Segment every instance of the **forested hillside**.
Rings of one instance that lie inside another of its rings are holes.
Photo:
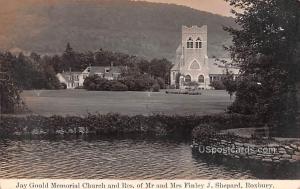
[[[185,25],[189,26],[196,25],[200,26],[205,24],[208,25],[209,47],[209,56],[223,56],[224,52],[222,45],[227,44],[231,41],[229,35],[223,31],[222,26],[230,26],[234,25],[233,19],[196,10],[187,7],[168,4],[164,4],[143,2],[136,2],[124,0],[105,0],[97,1],[93,0],[81,1],[75,1],[61,0],[54,4],[40,3],[22,10],[20,10],[11,35],[14,41],[6,48],[12,50],[16,49],[43,54],[50,54],[61,53],[64,49],[67,42],[71,43],[73,47],[79,51],[95,50],[100,48],[145,57],[149,59],[156,58],[167,58],[171,60],[174,56],[175,51],[180,42],[181,26]]]

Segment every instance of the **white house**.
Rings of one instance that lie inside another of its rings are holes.
[[[69,89],[73,89],[77,87],[82,87],[85,79],[89,76],[97,75],[103,78],[110,80],[114,80],[118,79],[121,75],[123,67],[119,66],[89,66],[82,72],[70,72],[72,71],[67,72],[59,73],[56,75],[61,84],[62,83],[66,84],[68,90]]]
[[[171,85],[176,85],[176,83],[179,83],[180,88],[184,88],[186,83],[191,82],[197,82],[200,89],[211,89],[210,84],[213,80],[217,80],[222,78],[226,72],[227,69],[235,74],[238,74],[239,70],[235,68],[224,66],[219,66],[220,62],[218,62],[213,58],[208,58],[207,53],[207,40],[208,42],[207,33],[207,26],[205,25],[201,27],[195,26],[190,27],[182,26],[182,38],[181,43],[177,49],[176,54],[174,65],[171,70],[170,78],[171,80]]]
[[[70,72],[72,71],[68,72],[58,73],[56,76],[60,82],[60,83],[64,83],[66,85],[67,89],[73,89],[75,88],[83,85],[83,81],[81,85],[80,81],[79,78],[80,78],[82,73],[80,72]]]

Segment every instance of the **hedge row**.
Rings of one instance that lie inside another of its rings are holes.
[[[217,129],[224,129],[246,127],[253,127],[253,123],[255,122],[252,117],[242,115],[234,114],[207,115],[205,116],[177,116],[157,115],[145,116],[141,115],[131,116],[115,114],[95,115],[90,114],[84,117],[66,116],[67,117],[57,116],[46,117],[40,116],[14,117],[1,117],[0,122],[0,135],[4,136],[17,135],[39,135],[72,134],[76,135],[83,134],[126,134],[137,133],[141,134],[146,133],[151,133],[157,135],[178,135],[184,137],[190,137],[194,127],[204,123],[210,124]]]
[[[156,78],[156,79],[153,78],[149,75],[145,74],[143,75],[133,76],[129,76],[118,78],[118,80],[108,80],[99,76],[96,75],[92,76],[86,78],[83,84],[85,89],[93,91],[146,91],[151,90],[155,92],[157,92],[161,89],[165,88],[164,80],[160,78]]]

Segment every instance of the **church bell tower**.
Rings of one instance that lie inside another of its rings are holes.
[[[207,26],[205,25],[201,27],[195,26],[190,27],[182,26],[182,52],[183,58],[180,67],[180,71],[184,78],[184,82],[192,82],[190,81],[198,82],[201,88],[207,88],[209,81],[209,70],[208,66],[207,45]]]

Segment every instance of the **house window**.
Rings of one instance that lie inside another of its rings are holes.
[[[200,83],[204,83],[204,76],[202,75],[201,74],[198,78],[198,82]]]
[[[187,48],[193,48],[193,39],[190,37],[187,42]]]
[[[79,76],[78,75],[74,75],[74,80],[77,81],[79,80]]]
[[[99,73],[95,73],[96,76],[103,77],[104,74],[102,73],[97,72]]]
[[[196,46],[197,50],[198,48],[202,48],[202,43],[200,38],[198,37],[196,41]]]
[[[113,79],[118,79],[118,78],[120,74],[118,73],[114,73],[113,75]]]
[[[189,75],[185,76],[185,82],[191,82],[191,77],[192,76]]]

